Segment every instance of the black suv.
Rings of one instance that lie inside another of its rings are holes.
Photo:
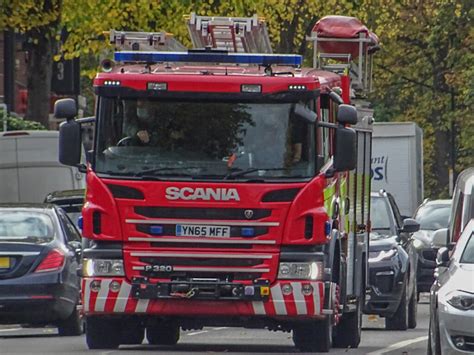
[[[364,314],[375,314],[385,317],[386,329],[395,330],[403,330],[416,327],[417,299],[416,278],[417,254],[412,242],[412,234],[419,229],[419,224],[414,220],[410,218],[403,219],[392,195],[384,191],[371,194],[371,228],[369,248],[369,275]]]
[[[55,191],[48,194],[45,198],[44,203],[51,203],[60,206],[67,214],[72,221],[78,226],[78,221],[81,214],[82,207],[84,203],[85,195],[85,189],[74,189],[76,190],[71,190]]]

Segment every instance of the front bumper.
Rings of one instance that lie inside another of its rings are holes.
[[[68,289],[67,285],[61,283],[59,273],[51,273],[42,275],[28,275],[20,278],[0,280],[0,324],[14,324],[18,323],[37,324],[46,324],[65,319],[72,313],[78,300],[68,298],[72,291]]]
[[[439,302],[438,307],[438,313],[440,336],[441,350],[442,354],[474,354],[474,310],[464,311],[459,310],[446,303]],[[466,343],[464,349],[457,348],[452,339],[461,336],[464,338]]]
[[[149,288],[149,292],[137,292],[141,286],[135,285],[122,278],[83,278],[83,308],[85,315],[89,316],[99,314],[114,314],[176,316],[250,316],[277,317],[319,317],[324,314],[325,302],[325,295],[328,291],[331,284],[320,281],[279,281],[270,286],[268,294],[263,297],[250,300],[240,299],[195,299],[178,296],[161,298],[149,295],[157,288]],[[312,286],[313,292],[309,295],[304,295],[301,290],[304,284]],[[284,296],[282,288],[285,284],[291,285],[292,293]],[[144,291],[147,286],[142,286]]]
[[[373,263],[369,265],[369,288],[366,293],[366,297],[364,309],[364,313],[369,314],[376,314],[385,317],[391,317],[396,311],[399,305],[404,285],[404,275],[401,270],[396,258],[392,260]]]
[[[430,292],[430,289],[434,281],[434,270],[436,267],[436,257],[437,249],[431,248],[423,248],[418,251],[418,255],[417,278],[417,286],[418,292]]]

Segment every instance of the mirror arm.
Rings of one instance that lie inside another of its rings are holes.
[[[317,125],[323,127],[334,129],[336,129],[340,126],[337,124],[325,122],[317,122]]]
[[[83,163],[79,164],[76,166],[79,172],[84,173],[88,172],[87,171],[87,167],[86,164],[81,164]]]

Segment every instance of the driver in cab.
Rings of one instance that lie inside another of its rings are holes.
[[[134,144],[143,145],[154,145],[158,142],[157,121],[156,106],[155,108],[152,102],[142,99],[137,99],[136,104],[136,110],[129,110],[124,125],[124,133],[130,140],[129,144],[136,145]]]

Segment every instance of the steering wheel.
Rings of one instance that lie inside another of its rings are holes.
[[[116,146],[127,146],[131,145],[133,137],[128,136],[121,139],[117,142]]]

